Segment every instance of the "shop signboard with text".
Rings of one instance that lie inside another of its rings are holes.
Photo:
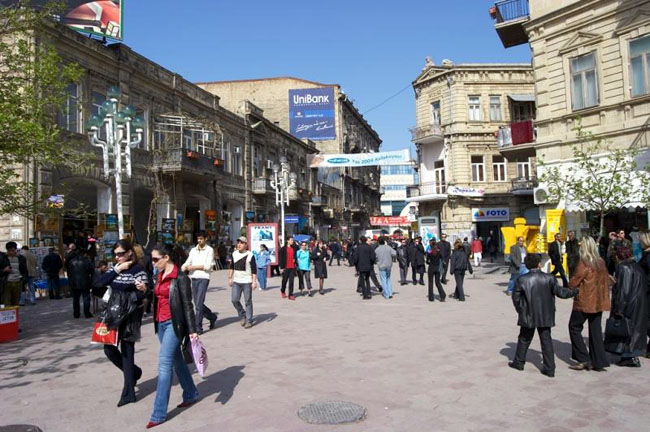
[[[405,216],[379,216],[375,217],[370,217],[370,224],[373,226],[406,226],[410,225],[409,217]]]
[[[506,208],[472,208],[472,222],[483,222],[500,221],[505,222],[510,220],[509,208],[505,207]]]

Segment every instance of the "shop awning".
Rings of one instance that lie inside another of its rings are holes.
[[[508,99],[509,97],[512,101],[519,102],[535,102],[535,95],[533,94],[511,94],[513,95],[508,95]]]

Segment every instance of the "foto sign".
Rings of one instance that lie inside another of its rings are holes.
[[[509,208],[472,208],[472,222],[497,221],[509,221],[510,219]]]

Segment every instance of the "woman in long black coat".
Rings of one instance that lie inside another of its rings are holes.
[[[466,270],[473,274],[473,270],[464,247],[461,240],[457,239],[454,244],[454,250],[451,256],[450,263],[450,273],[454,275],[456,283],[456,288],[454,296],[458,301],[465,301],[464,287],[463,287]]]
[[[648,315],[647,334],[649,338],[650,338],[650,233],[643,233],[640,238],[640,242],[643,249],[643,254],[641,259],[639,263],[646,277],[646,291],[648,298],[647,309],[648,307]],[[650,340],[646,348],[646,357],[650,358]]]
[[[605,344],[608,351],[621,353],[621,358],[617,366],[641,367],[638,358],[646,349],[648,319],[647,302],[647,280],[641,266],[635,262],[631,248],[624,246],[616,248],[616,256],[619,262],[616,268],[616,282],[612,289],[612,303],[610,317],[624,318],[628,320],[631,328],[631,335],[627,340],[617,341],[610,335],[606,335]]]
[[[440,250],[437,246],[435,240],[430,240],[430,247],[426,257],[426,262],[428,265],[427,275],[428,273],[428,297],[429,301],[434,301],[433,285],[434,281],[439,293],[441,302],[445,302],[446,294],[441,284],[441,274],[443,269],[442,256]]]
[[[311,258],[314,262],[314,272],[315,278],[319,280],[319,294],[323,295],[324,293],[323,287],[324,281],[327,277],[327,263],[329,256],[328,252],[322,240],[319,240],[316,246],[312,252]]]

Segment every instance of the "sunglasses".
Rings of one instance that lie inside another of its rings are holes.
[[[162,260],[162,257],[152,257],[151,260],[153,263],[157,263],[161,258]]]
[[[122,257],[128,252],[124,251],[122,252],[115,252],[115,256],[118,257]]]

